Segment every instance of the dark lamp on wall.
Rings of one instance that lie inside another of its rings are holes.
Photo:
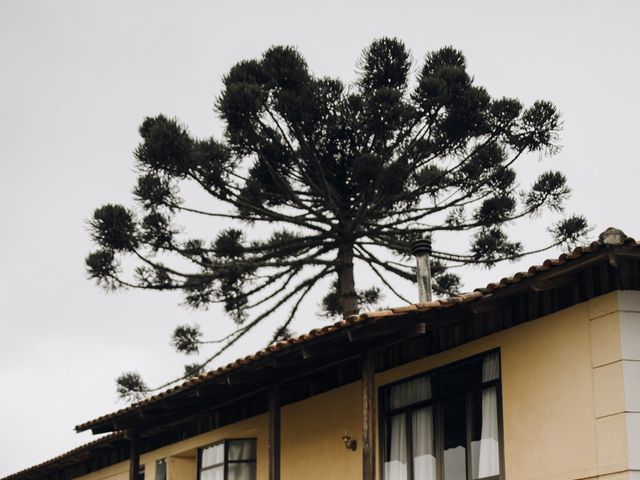
[[[347,431],[345,431],[343,437],[342,435],[342,439],[346,448],[353,451],[356,451],[357,447],[357,441],[350,436],[349,436]]]

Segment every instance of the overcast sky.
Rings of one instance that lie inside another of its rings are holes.
[[[179,374],[184,361],[168,347],[168,333],[177,322],[198,322],[213,336],[231,327],[218,310],[193,312],[179,306],[180,297],[165,293],[121,292],[107,295],[86,278],[83,261],[91,246],[85,224],[94,208],[111,201],[132,206],[131,189],[135,180],[132,152],[138,142],[137,128],[144,116],[162,113],[180,118],[196,136],[220,135],[222,127],[211,108],[224,74],[235,61],[258,56],[273,43],[297,45],[315,73],[354,79],[354,64],[362,49],[378,36],[397,36],[405,41],[419,64],[426,52],[450,44],[464,51],[477,83],[486,87],[492,96],[516,96],[528,104],[541,97],[554,102],[563,113],[562,152],[550,160],[529,159],[524,175],[536,168],[556,168],[565,172],[574,191],[567,211],[585,214],[596,234],[612,224],[640,238],[635,205],[640,177],[637,160],[640,56],[640,1],[426,1],[268,1],[242,2],[184,1],[0,0],[0,392],[0,477],[45,460],[90,440],[90,434],[75,435],[73,426],[125,405],[115,399],[114,378],[124,370],[138,369],[151,385]],[[542,261],[548,254],[487,270],[465,272],[465,288],[469,290]],[[542,245],[547,238],[545,217],[516,230],[528,246]],[[262,347],[271,327],[252,335],[219,362],[224,363]],[[317,299],[308,302],[295,329],[298,333],[323,324],[316,314]],[[390,296],[388,304],[401,303]],[[207,226],[214,236],[217,226]]]

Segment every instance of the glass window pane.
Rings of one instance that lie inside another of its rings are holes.
[[[471,443],[472,457],[472,469],[473,479],[480,479],[497,475],[500,473],[499,461],[499,448],[497,394],[497,388],[493,387],[480,391],[474,392],[472,396],[472,439]]]
[[[161,459],[156,461],[155,480],[166,480],[166,463],[165,459]]]
[[[436,464],[434,442],[434,428],[432,407],[428,407],[412,412],[413,459],[414,471],[414,478],[422,480],[436,480]]]
[[[399,414],[388,418],[386,422],[386,431],[384,463],[384,476],[385,480],[408,480],[407,459],[407,442],[406,419],[405,414]]]
[[[431,376],[425,376],[390,387],[388,391],[388,400],[389,410],[399,408],[432,398],[431,383]]]
[[[200,480],[224,480],[224,469],[223,464],[219,466],[215,467],[204,470],[201,470],[200,476]]]
[[[479,386],[484,382],[498,379],[500,375],[499,355],[495,353],[482,358],[480,358],[443,370],[440,374],[439,382],[441,394],[447,394],[467,390],[475,386]]]
[[[482,359],[472,361],[444,370],[440,375],[440,394],[447,394],[462,391],[475,385],[479,386],[482,382]]]
[[[201,466],[204,468],[213,465],[219,464],[224,462],[224,443],[222,442],[203,449],[202,452],[202,460]]]
[[[229,447],[228,456],[228,460],[252,460],[256,459],[256,439],[248,439],[246,440],[232,440],[228,442],[228,449]]]
[[[458,396],[445,401],[443,405],[444,448],[444,476],[445,480],[466,480],[466,423],[465,400],[464,396]]]
[[[242,463],[229,463],[228,468],[228,480],[256,480],[256,466],[255,462],[244,462]]]

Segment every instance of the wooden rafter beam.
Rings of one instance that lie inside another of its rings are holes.
[[[140,460],[140,441],[139,432],[136,430],[131,430],[127,432],[127,437],[129,440],[130,448],[129,471],[129,480],[139,480]]]
[[[361,328],[349,330],[348,337],[350,342],[356,342],[369,341],[379,339],[387,339],[389,340],[399,338],[405,339],[414,336],[424,335],[426,332],[426,326],[424,322],[417,322],[414,320],[411,322],[401,322],[387,321],[384,325]],[[384,343],[390,343],[388,340]]]
[[[311,343],[302,346],[302,355],[304,360],[315,359],[339,354],[345,351],[349,346],[346,341],[341,342],[329,341],[323,341],[319,342]]]
[[[274,383],[269,390],[268,400],[269,410],[269,433],[268,437],[269,471],[269,480],[280,480],[281,434],[281,407],[280,384]]]
[[[226,383],[231,386],[240,385],[245,385],[249,383],[269,383],[273,381],[276,375],[275,369],[271,368],[265,368],[258,370],[250,370],[245,372],[241,372],[229,374],[226,378]]]
[[[376,434],[375,394],[376,396],[375,379],[375,355],[373,351],[368,351],[363,353],[362,358],[362,440],[363,480],[375,480],[376,476],[375,468],[376,462],[375,458]]]

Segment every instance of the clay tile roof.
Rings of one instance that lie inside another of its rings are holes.
[[[125,438],[124,432],[116,432],[99,438],[75,448],[53,458],[39,464],[27,468],[3,478],[0,480],[12,480],[48,467],[53,466],[66,460],[69,460],[76,455],[90,451],[104,445],[105,446],[117,440],[124,440]]]
[[[633,238],[627,236],[620,230],[610,227],[601,234],[598,241],[593,242],[585,247],[576,247],[572,252],[564,253],[554,259],[547,259],[540,265],[531,266],[526,272],[519,272],[510,277],[503,278],[497,283],[490,283],[469,293],[434,301],[401,306],[385,310],[361,313],[357,315],[352,315],[334,324],[321,328],[317,328],[299,336],[273,344],[260,351],[219,368],[208,372],[127,407],[86,422],[75,427],[77,431],[84,431],[96,425],[128,413],[136,411],[186,389],[204,383],[231,372],[242,365],[248,365],[256,360],[323,336],[355,325],[388,317],[405,315],[410,313],[442,309],[469,302],[475,301],[498,290],[523,281],[538,274],[560,266],[608,246],[617,246],[636,247],[640,246]]]

